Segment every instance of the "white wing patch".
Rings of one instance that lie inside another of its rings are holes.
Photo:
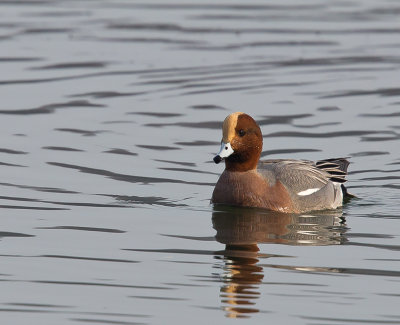
[[[301,196],[305,196],[310,195],[318,191],[319,190],[321,189],[319,188],[311,188],[306,190],[305,190],[297,193],[297,195]]]

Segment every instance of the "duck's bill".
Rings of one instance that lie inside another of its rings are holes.
[[[222,142],[221,145],[220,151],[219,152],[213,159],[216,164],[220,163],[222,160],[230,156],[234,151],[231,146],[230,143],[226,143]]]

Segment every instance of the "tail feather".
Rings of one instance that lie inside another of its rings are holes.
[[[331,175],[330,179],[334,182],[340,183],[344,199],[344,202],[348,202],[348,201],[356,196],[348,192],[348,191],[344,184],[342,184],[346,182],[347,170],[350,163],[346,158],[329,158],[331,159],[326,159],[316,162],[316,167],[323,170],[327,172]]]
[[[346,158],[329,158],[331,159],[327,159],[321,160],[316,162],[316,167],[323,170],[327,172],[331,175],[330,179],[334,182],[341,183],[341,184],[346,182],[347,169],[350,163],[349,162]]]
[[[347,169],[350,163],[347,159],[347,157],[345,158],[334,158],[326,159],[319,161],[316,162],[317,167],[321,166],[319,165],[323,166],[326,164],[330,163],[336,167],[340,170],[347,173]]]

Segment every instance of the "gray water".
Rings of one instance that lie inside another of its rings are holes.
[[[400,5],[398,1],[217,1],[36,1],[0,1],[0,312],[1,324],[229,324],[245,322],[251,324],[400,324],[399,298],[400,294],[400,148]],[[322,159],[332,157],[351,157],[348,190],[358,196],[338,211],[294,216],[253,209],[213,208],[209,203],[213,187],[224,167],[211,162],[220,145],[222,120],[233,111],[244,111],[260,122],[264,137],[263,158]]]

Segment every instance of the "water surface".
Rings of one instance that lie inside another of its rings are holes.
[[[237,318],[253,324],[399,324],[400,260],[399,220],[400,158],[400,67],[399,6],[396,1],[285,1],[277,3],[225,1],[207,2],[179,1],[0,1],[0,200],[1,218],[0,240],[1,270],[0,310],[2,322],[12,324],[177,324],[231,323]],[[224,166],[212,164],[212,158],[219,147],[222,120],[233,111],[246,111],[260,123],[264,136],[263,158],[323,159],[333,157],[350,157],[349,191],[359,196],[338,211],[297,215],[285,215],[254,209],[214,208],[208,203],[215,183]]]

